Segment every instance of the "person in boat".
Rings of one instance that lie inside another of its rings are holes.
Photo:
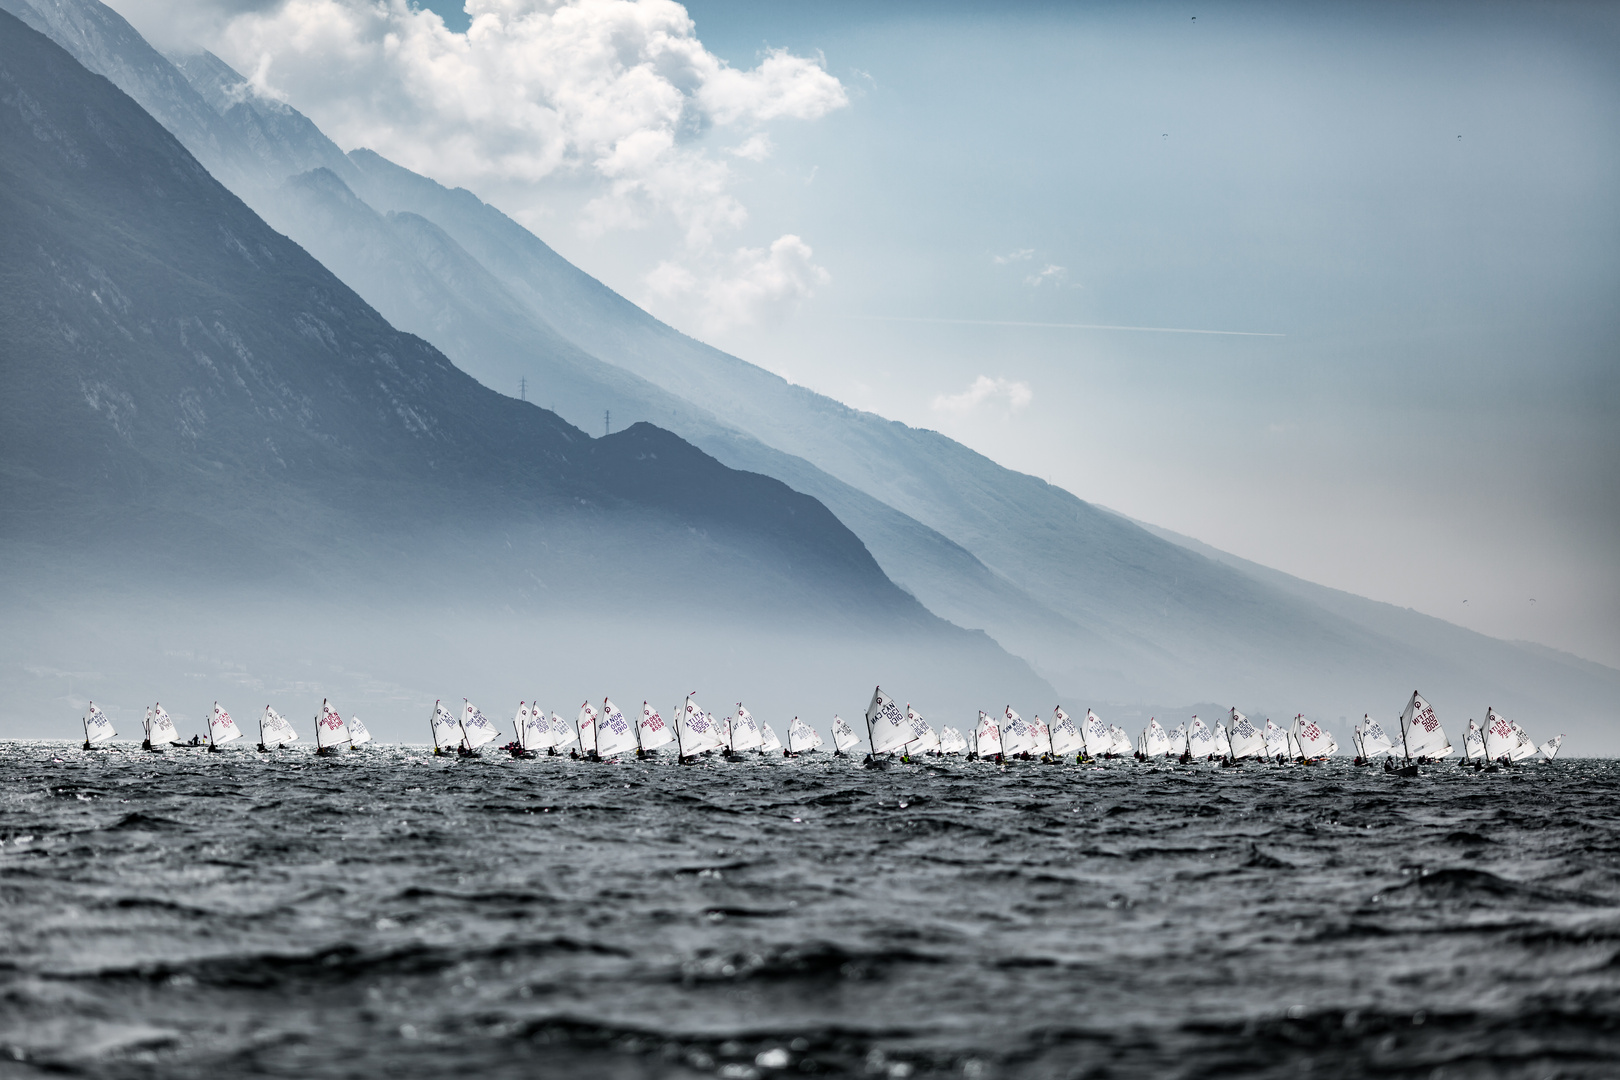
[[[571,749],[569,753],[570,758],[578,760],[580,755],[577,749]]]

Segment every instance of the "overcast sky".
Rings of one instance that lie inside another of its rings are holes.
[[[1537,641],[1620,667],[1620,27],[1613,5],[909,4],[696,0],[693,4],[435,0],[431,11],[342,0],[113,1],[161,45],[198,40],[312,117],[346,149],[363,145],[496,203],[585,269],[682,329],[852,405],[948,433],[1008,466],[1049,478],[1077,495],[1312,580],[1424,611],[1497,636]]]

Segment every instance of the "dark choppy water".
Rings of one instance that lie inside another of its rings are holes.
[[[0,1073],[66,1072],[94,1076],[765,1076],[812,1073],[905,1076],[1617,1076],[1620,1066],[1620,762],[1560,761],[1489,776],[1440,765],[1413,781],[1343,764],[1308,769],[1143,767],[1127,760],[1090,768],[972,764],[865,772],[852,760],[596,766],[556,759],[435,761],[419,749],[378,749],[328,761],[301,754],[82,752],[55,744],[0,745]]]

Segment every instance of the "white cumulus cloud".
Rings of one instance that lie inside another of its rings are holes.
[[[1054,286],[1061,285],[1067,275],[1066,268],[1053,264],[1048,264],[1041,270],[1024,278],[1024,285],[1031,287],[1038,287],[1049,282]]]
[[[782,235],[766,249],[740,248],[726,260],[704,260],[708,265],[698,269],[673,261],[662,262],[646,279],[647,286],[659,299],[695,303],[699,322],[709,333],[780,319],[831,279],[827,271],[813,261],[813,251],[798,235]]]
[[[999,408],[1009,413],[1023,408],[1030,404],[1033,398],[1032,390],[1025,382],[979,375],[968,388],[957,394],[938,393],[930,404],[935,411],[957,416],[967,416],[985,408]]]
[[[734,180],[726,161],[699,146],[699,137],[714,129],[735,128],[741,141],[732,152],[742,160],[763,160],[772,148],[760,126],[782,119],[813,120],[848,104],[846,89],[816,58],[771,49],[750,69],[732,67],[705,48],[685,8],[672,0],[468,0],[469,30],[451,32],[437,14],[400,0],[285,0],[254,10],[225,10],[204,43],[241,70],[254,72],[254,87],[292,102],[346,149],[362,145],[447,184],[477,187],[482,180],[533,182],[554,178],[594,185],[583,224],[587,231],[641,226],[658,214],[671,214],[692,246],[701,247],[745,221],[746,210],[730,191]]]

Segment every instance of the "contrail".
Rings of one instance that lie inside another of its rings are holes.
[[[854,316],[854,318],[879,321],[963,325],[968,325],[1142,332],[1283,338],[1286,334],[1278,333],[1186,328],[1175,328],[1098,324],[1060,323],[1019,321],[890,316]]]

